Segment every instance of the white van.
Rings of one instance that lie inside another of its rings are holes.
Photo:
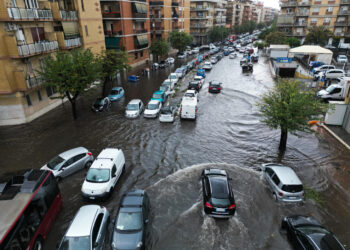
[[[191,119],[195,120],[196,119],[197,111],[197,102],[198,104],[197,98],[183,98],[183,99],[180,106],[180,118],[183,119]]]
[[[125,170],[125,158],[122,150],[114,148],[106,148],[101,152],[91,166],[87,174],[84,182],[81,189],[83,198],[89,199],[91,200],[107,198],[109,197],[121,175]]]

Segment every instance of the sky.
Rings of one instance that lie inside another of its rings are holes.
[[[278,10],[279,6],[279,0],[261,0],[264,2],[264,6],[269,7],[277,8]]]

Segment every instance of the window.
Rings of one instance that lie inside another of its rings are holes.
[[[331,20],[331,18],[324,18],[324,22],[322,23],[326,24],[329,24]]]
[[[274,171],[270,168],[266,168],[265,171],[270,177],[274,174]]]
[[[67,167],[75,162],[74,159],[74,157],[71,158],[65,162],[66,163],[62,166],[63,168]]]
[[[101,224],[103,218],[103,214],[101,212],[97,217],[93,228],[92,237],[92,243],[94,244],[96,241],[97,237]]]
[[[17,7],[16,0],[11,0],[11,6],[13,7]]]
[[[140,57],[143,57],[143,51],[140,52]]]
[[[33,65],[32,67],[32,63],[29,59],[26,63],[28,73],[32,74],[33,72],[34,74]]]
[[[341,92],[341,88],[336,88],[330,93],[333,94],[340,93]]]
[[[135,55],[135,59],[138,59],[138,53],[136,52],[133,54]]]
[[[32,38],[33,36],[33,42],[39,42],[45,40],[45,35],[44,28],[42,27],[34,27],[36,28],[31,28]]]
[[[312,13],[319,13],[320,9],[319,7],[316,7],[312,8]]]
[[[88,28],[86,24],[85,26],[85,31],[87,37],[88,35]]]
[[[40,101],[42,101],[42,98],[40,90],[37,91],[38,99]]]
[[[317,18],[312,18],[310,22],[314,24],[318,23],[317,22]]]
[[[30,98],[29,94],[26,94],[25,98],[26,97],[27,104],[28,106],[32,106],[31,98]]]
[[[279,185],[280,181],[276,174],[272,177],[273,182],[277,185]]]
[[[26,0],[24,1],[25,3],[25,7],[28,9],[39,8],[38,1],[36,0]]]
[[[53,94],[52,89],[52,87],[50,86],[48,87],[46,87],[46,92],[48,97],[49,97]]]
[[[84,0],[81,0],[82,11],[85,11],[84,4]]]
[[[113,178],[113,176],[116,172],[116,168],[115,163],[112,168],[112,174],[111,172],[112,176]]]
[[[326,13],[332,13],[333,11],[333,7],[330,7],[326,8]]]
[[[87,155],[84,153],[82,154],[80,154],[73,157],[73,161],[76,162],[85,157]]]

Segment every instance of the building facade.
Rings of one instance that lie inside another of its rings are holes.
[[[162,39],[167,40],[169,32],[176,31],[182,31],[187,33],[191,32],[189,27],[190,23],[190,0],[151,0],[150,3],[151,34],[151,39]]]
[[[149,59],[150,33],[149,2],[148,0],[129,1],[119,0],[100,0],[103,22],[103,27],[106,45],[106,49],[124,50],[128,52],[129,56],[129,63],[134,66],[144,63]]]
[[[99,53],[105,49],[101,12],[98,1],[84,0],[49,1],[27,0],[0,1],[0,118],[0,125],[10,125],[28,122],[59,105],[61,101],[49,98],[56,93],[55,88],[43,88],[41,79],[36,72],[41,69],[45,57],[54,54],[58,50],[68,50],[81,47],[90,49],[95,53]]]

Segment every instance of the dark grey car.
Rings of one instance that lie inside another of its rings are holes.
[[[145,235],[146,227],[148,222],[149,204],[149,200],[147,195],[144,190],[132,190],[123,195],[120,207],[118,212],[116,218],[114,225],[114,229],[112,243],[112,249],[114,250],[118,249],[119,250],[144,249],[145,245]]]

